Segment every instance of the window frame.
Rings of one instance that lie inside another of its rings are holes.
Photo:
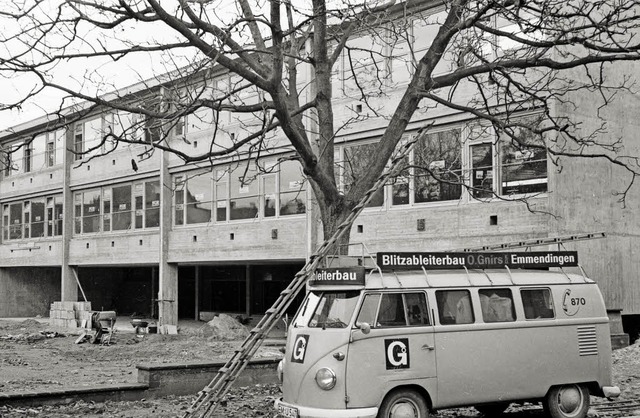
[[[2,241],[21,241],[33,239],[53,238],[62,236],[62,217],[64,210],[62,206],[62,194],[54,194],[52,195],[44,195],[22,200],[7,202],[2,204]],[[34,203],[42,206],[42,210],[37,212],[43,217],[39,220],[36,220],[36,216],[34,216]],[[42,232],[37,236],[34,235],[34,225],[39,225],[36,229]],[[19,217],[17,212],[11,214],[15,208],[19,208]],[[14,235],[15,231],[19,231],[19,236]],[[60,215],[60,219],[56,219],[56,215]],[[20,222],[11,222],[16,220]]]

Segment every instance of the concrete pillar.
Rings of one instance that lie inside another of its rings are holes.
[[[74,155],[71,151],[74,145],[73,140],[73,124],[66,130],[65,143],[65,151],[63,154],[63,165],[64,169],[63,176],[63,222],[62,245],[61,276],[61,301],[78,301],[78,287],[73,267],[69,265],[70,243],[73,236],[74,228],[74,207],[73,194],[70,188],[70,175],[72,166],[74,162]]]
[[[200,266],[195,266],[195,273],[194,294],[195,292],[194,298],[194,302],[195,320],[199,320],[200,306],[199,307],[200,289]]]
[[[172,214],[172,204],[173,190],[172,179],[168,170],[168,153],[162,152],[160,172],[161,193],[160,200],[161,204],[160,209],[160,220],[159,271],[158,308],[159,333],[170,334],[177,334],[178,316],[178,268],[177,264],[168,262],[169,258],[169,235],[171,230]]]
[[[251,265],[247,264],[245,270],[245,314],[250,316],[252,308],[251,304],[252,298],[252,292],[251,269]]]

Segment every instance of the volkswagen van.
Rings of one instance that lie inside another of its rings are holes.
[[[584,418],[588,412],[590,395],[613,398],[621,392],[611,381],[611,349],[608,318],[602,296],[595,282],[580,274],[565,274],[564,267],[578,262],[563,259],[567,254],[548,253],[478,254],[461,253],[459,263],[448,253],[378,254],[378,265],[368,271],[361,267],[319,269],[308,283],[306,297],[289,327],[285,355],[278,368],[284,396],[275,405],[281,416],[293,418],[322,417],[409,417],[424,418],[438,409],[470,406],[487,415],[503,412],[511,403],[541,402],[546,412],[554,418]]]

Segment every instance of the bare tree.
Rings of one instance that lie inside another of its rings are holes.
[[[629,188],[640,171],[637,157],[623,154],[620,141],[603,141],[601,135],[606,129],[606,120],[590,131],[571,117],[574,100],[579,94],[592,94],[594,107],[608,105],[620,91],[632,93],[633,80],[614,70],[639,59],[640,4],[634,0],[476,0],[414,1],[378,3],[373,1],[329,2],[322,0],[301,1],[139,0],[24,0],[4,3],[0,10],[7,30],[3,32],[0,71],[5,77],[28,76],[33,82],[18,100],[2,105],[2,110],[16,108],[48,91],[58,91],[65,97],[55,115],[67,125],[97,111],[112,110],[120,126],[111,128],[94,148],[80,152],[111,152],[119,143],[144,144],[149,154],[158,149],[175,153],[186,162],[208,162],[220,157],[247,155],[254,158],[283,137],[293,148],[318,201],[325,235],[329,237],[379,176],[411,122],[450,112],[466,113],[476,120],[472,128],[478,135],[490,128],[512,145],[540,151],[554,161],[563,156],[605,159],[629,172]],[[377,143],[345,165],[347,184],[336,182],[334,144],[338,134],[364,122],[380,127],[381,136]],[[163,64],[135,90],[121,90],[100,75],[102,64],[157,55]],[[412,168],[424,176],[426,187],[430,181],[467,186],[478,199],[493,194],[469,179],[456,161],[444,166],[425,161]],[[186,150],[178,133],[186,116],[214,126],[207,151],[194,154]],[[71,63],[88,69],[82,78],[70,79],[55,76],[57,70]],[[432,152],[441,155],[450,151],[441,146]],[[68,111],[68,106],[79,99],[84,103]]]

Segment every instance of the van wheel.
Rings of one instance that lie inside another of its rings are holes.
[[[550,389],[544,401],[544,408],[548,415],[554,418],[583,418],[587,415],[590,403],[589,390],[582,385],[572,384],[570,385],[556,386]]]
[[[428,418],[429,416],[428,406],[423,397],[415,391],[411,390],[398,390],[388,395],[382,403],[377,418]]]
[[[475,409],[483,415],[491,417],[496,416],[501,414],[509,407],[510,403],[494,403],[490,404],[486,404],[474,406]]]

